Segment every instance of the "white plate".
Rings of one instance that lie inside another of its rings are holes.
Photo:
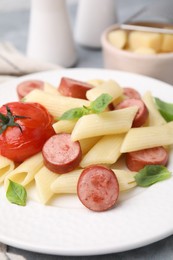
[[[12,246],[37,252],[62,255],[93,255],[110,253],[123,251],[140,247],[159,240],[173,234],[173,178],[156,184],[149,188],[141,189],[137,188],[133,191],[120,198],[118,205],[114,209],[101,213],[97,213],[90,211],[80,204],[76,196],[62,196],[57,200],[56,205],[50,206],[45,206],[33,201],[29,200],[26,207],[21,207],[8,202],[2,189],[0,191],[0,241]],[[97,79],[114,79],[123,86],[131,86],[139,90],[142,94],[147,90],[151,90],[153,95],[161,98],[167,101],[173,102],[173,88],[169,85],[153,79],[138,75],[122,72],[97,69],[71,69],[66,70],[34,74],[0,86],[0,100],[1,104],[9,101],[13,101],[17,99],[15,88],[17,83],[29,78],[45,80],[57,86],[61,77],[66,76],[73,78],[82,80]],[[171,171],[173,168],[173,154],[171,154],[170,161],[168,166]]]

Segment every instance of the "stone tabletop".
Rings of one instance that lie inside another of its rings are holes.
[[[107,255],[97,256],[84,256],[78,257],[60,256],[46,255],[27,251],[15,248],[11,246],[7,246],[7,252],[15,254],[17,260],[17,255],[23,256],[27,260],[56,260],[60,259],[64,260],[68,259],[95,260],[99,259],[102,260],[111,260],[115,259],[132,260],[138,259],[143,260],[155,259],[160,260],[173,260],[173,235],[160,241],[144,247],[125,252]],[[9,8],[3,9],[3,2],[5,5],[5,1],[0,0],[0,41],[8,41],[14,44],[16,48],[17,48],[24,53],[26,52],[27,39],[29,23],[29,1],[25,1],[25,6],[22,8]],[[134,12],[143,6],[148,4],[152,5],[152,13],[150,10],[148,13],[144,14],[142,18],[146,18],[148,16],[153,19],[153,18],[158,17],[162,20],[168,20],[170,22],[173,16],[170,15],[169,8],[167,8],[165,12],[168,15],[166,17],[159,13],[163,12],[163,7],[158,8],[156,4],[159,1],[143,0],[120,0],[122,1],[114,0],[118,2],[117,3],[118,12],[120,21],[122,21],[128,17]],[[95,49],[85,48],[76,44],[77,51],[78,55],[78,61],[75,67],[82,67],[103,68],[103,64],[102,53],[100,49]],[[69,4],[69,10],[70,18],[74,28],[75,24],[76,4]],[[163,1],[168,6],[172,5],[172,0]],[[2,259],[10,259],[10,256],[5,256],[7,257]],[[22,1],[18,1],[23,5]],[[6,2],[10,2],[9,0]]]

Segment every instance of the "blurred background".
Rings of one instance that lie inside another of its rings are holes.
[[[24,53],[26,53],[29,26],[30,10],[31,0],[0,0],[0,41],[7,41],[13,44],[19,50]],[[142,8],[142,7],[147,5],[152,6],[152,10],[155,10],[155,14],[152,14],[149,10],[139,17],[142,18],[140,19],[149,17],[151,21],[151,19],[156,16],[156,11],[158,4],[160,5],[157,0],[115,0],[115,6],[117,13],[119,22],[124,20]],[[89,50],[80,46],[80,44],[76,44],[78,60],[76,67],[103,67],[103,62],[101,52],[100,50]],[[81,0],[67,0],[67,5],[72,26],[73,31],[75,30],[76,12],[77,14],[78,2]],[[171,3],[171,0],[164,1],[164,5]],[[93,58],[92,52],[94,52],[94,56]],[[163,20],[163,17],[158,17]],[[99,9],[98,14],[99,16]]]

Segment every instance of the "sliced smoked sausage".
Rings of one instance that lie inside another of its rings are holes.
[[[124,87],[123,90],[123,95],[125,99],[141,99],[141,96],[138,91],[133,88],[129,87]]]
[[[81,160],[82,156],[82,154],[80,144],[78,141],[74,142],[71,139],[71,134],[62,133],[61,134],[57,134],[52,136],[52,137],[47,140],[43,147],[42,152],[45,166],[52,171],[61,174],[69,172],[75,169],[79,164]]]
[[[44,82],[39,80],[28,80],[24,81],[19,84],[18,84],[16,89],[19,100],[26,96],[28,93],[35,89],[39,89],[43,90],[44,88]]]
[[[149,113],[147,108],[143,101],[138,99],[126,99],[124,100],[116,106],[116,109],[121,109],[133,106],[137,106],[139,108],[137,113],[133,121],[132,127],[139,127],[143,125],[146,121],[148,117],[148,115]]]
[[[58,90],[62,95],[71,97],[83,99],[87,99],[86,96],[86,92],[93,87],[93,86],[85,82],[80,81],[65,77],[63,77],[60,82],[58,89]]]
[[[166,165],[168,161],[168,152],[162,147],[154,147],[156,148],[151,148],[133,152],[130,152],[126,154],[126,164],[130,171],[138,171],[140,170],[147,165]]]
[[[112,170],[100,165],[94,165],[88,167],[84,169],[79,178],[77,186],[77,193],[80,200],[83,204],[85,206],[89,209],[95,211],[105,211],[114,206],[118,198],[119,192],[119,185],[116,176]]]

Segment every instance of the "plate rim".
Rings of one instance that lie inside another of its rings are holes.
[[[45,249],[43,252],[43,248],[33,245],[36,247],[32,247],[32,245],[29,245],[22,243],[23,245],[21,248],[20,243],[13,241],[11,241],[11,242],[0,234],[0,239],[5,243],[12,246],[23,249],[30,250],[28,251],[43,253],[48,254],[52,254],[57,255],[55,254],[66,255],[95,255],[121,252],[141,247],[155,242],[167,237],[172,234],[173,234],[173,225],[171,230],[161,234],[156,238],[157,239],[153,238],[152,239],[147,241],[143,241],[143,243],[141,243],[137,244],[139,245],[126,247],[119,250],[118,251],[113,248],[112,248],[111,252],[110,249],[102,249],[100,252],[92,250],[89,253],[88,251],[83,254],[82,251],[74,249],[74,251],[65,252],[64,250],[51,249]],[[109,70],[93,68],[71,68],[69,69],[64,69],[35,73],[28,75],[23,76],[16,79],[10,80],[10,82],[3,83],[2,82],[1,87],[5,85],[6,86],[10,84],[12,85],[25,79],[27,79],[47,74],[62,73],[65,71],[65,73],[71,71],[81,71],[89,73],[91,71],[101,71],[105,73],[110,72],[108,73],[112,73],[131,76],[136,77],[147,80],[152,80],[152,82],[156,82],[157,84],[161,84],[173,90],[170,84],[163,82],[162,81],[145,76],[133,73],[114,70]]]

